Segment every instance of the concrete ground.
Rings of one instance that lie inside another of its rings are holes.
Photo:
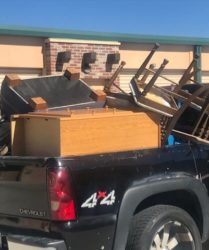
[[[41,250],[40,248],[34,247],[25,247],[19,244],[11,243],[9,245],[9,250]],[[209,250],[209,240],[205,245],[204,243],[203,250]],[[47,250],[54,250],[54,248],[46,248],[48,249],[44,249]]]
[[[9,250],[43,250],[43,248],[35,247],[27,246],[29,247],[23,246],[23,245],[10,242],[9,245]],[[54,248],[50,247],[48,248],[44,248],[44,250],[54,250]]]
[[[209,241],[207,242],[203,245],[203,250],[209,250]]]

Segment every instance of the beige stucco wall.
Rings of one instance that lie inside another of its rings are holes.
[[[202,70],[205,71],[209,71],[209,46],[206,47],[205,45],[202,49]]]
[[[32,75],[39,75],[43,73],[42,71],[44,67],[43,52],[44,39],[42,38],[18,36],[0,36],[0,78],[9,73],[16,73],[26,77]],[[156,64],[157,69],[165,58],[169,60],[163,73],[172,77],[178,78],[189,65],[193,58],[193,46],[179,45],[161,45],[150,62]],[[121,44],[117,43],[119,46],[119,51],[121,55],[121,60],[127,61],[126,62],[125,70],[133,70],[138,68],[144,60],[152,48],[153,44],[122,43]],[[203,81],[209,81],[209,46],[202,46],[202,69]],[[103,42],[97,41],[98,44]]]
[[[169,60],[169,64],[165,67],[168,69],[183,69],[187,68],[193,57],[193,47],[191,46],[178,45],[174,46],[175,45],[162,45],[157,51],[153,57],[151,61],[151,63],[157,64],[156,65],[156,67],[159,67],[163,60],[165,58]],[[120,47],[121,59],[125,61],[126,63],[125,69],[126,68],[138,68],[150,51],[152,49],[153,45],[141,44],[127,43],[123,43]]]
[[[44,42],[42,38],[27,37],[9,36],[0,36],[0,68],[43,68],[43,53],[42,55],[43,42]]]

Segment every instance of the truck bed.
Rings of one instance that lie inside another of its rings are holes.
[[[206,183],[208,173],[207,164],[208,154],[209,150],[207,146],[201,145],[192,147],[187,144],[178,145],[159,148],[113,153],[73,157],[42,158],[38,157],[13,157],[9,156],[0,158],[0,197],[1,201],[0,212],[0,231],[13,241],[21,240],[27,242],[39,242],[37,246],[46,247],[48,247],[47,242],[58,242],[61,240],[64,245],[73,249],[102,249],[100,248],[111,249],[115,244],[115,249],[121,249],[121,245],[125,243],[121,239],[126,239],[127,235],[127,226],[135,208],[129,207],[136,201],[130,202],[125,201],[130,190],[139,185],[149,187],[152,193],[156,191],[152,189],[153,183],[163,184],[164,182],[169,183],[171,188],[178,187],[177,183],[188,186],[185,179],[198,181],[199,171],[202,173],[202,178]],[[75,218],[71,220],[66,220],[60,221],[53,218],[53,214],[50,205],[50,198],[48,173],[50,169],[62,170],[66,170],[70,179],[65,179],[67,183],[69,181],[73,191],[73,200],[75,204]],[[184,200],[184,192],[177,198]],[[145,193],[144,192],[137,199],[141,199]],[[123,205],[129,206],[128,211]],[[173,197],[168,198],[172,201]],[[122,214],[125,210],[126,215]]]

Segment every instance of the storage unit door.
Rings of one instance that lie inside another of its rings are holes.
[[[205,71],[203,71],[202,74],[202,83],[209,83],[209,72]]]
[[[12,69],[8,69],[0,68],[0,87],[1,85],[1,84],[5,77],[5,75],[10,74],[16,74],[22,79],[24,79],[36,77],[42,75],[42,70],[40,69],[18,69],[16,68]]]
[[[124,91],[129,92],[130,92],[129,84],[131,79],[135,74],[137,70],[135,69],[124,69],[122,73],[120,75],[120,86]],[[183,70],[164,70],[162,75],[177,83],[181,77],[183,73]],[[172,84],[172,83],[164,79],[159,77],[156,82],[156,85],[161,86],[168,86]],[[146,84],[151,79],[152,75],[147,79]]]

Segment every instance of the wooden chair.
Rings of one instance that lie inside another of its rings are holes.
[[[208,144],[209,132],[209,86],[201,86],[199,83],[198,89],[193,93],[189,93],[182,89],[184,85],[190,81],[196,82],[191,79],[195,73],[193,69],[195,63],[198,58],[194,58],[180,79],[179,83],[175,83],[175,87],[172,91],[161,87],[154,86],[155,83],[158,77],[162,77],[161,73],[165,67],[168,61],[165,59],[158,70],[154,72],[153,67],[147,70],[146,66],[150,59],[150,54],[153,54],[153,50],[144,61],[147,63],[143,63],[139,70],[131,80],[130,87],[133,99],[136,105],[150,111],[152,111],[161,115],[161,132],[162,146],[167,143],[168,136],[172,133],[188,141],[200,141]],[[179,122],[185,114],[185,111],[189,108],[191,108],[191,112],[197,112],[196,119],[193,120],[188,131],[184,131],[180,125],[179,127]],[[165,102],[161,101],[161,103],[157,102],[155,95],[149,96],[154,90],[158,90],[161,98],[168,101],[169,105]],[[154,74],[150,81],[146,85],[145,83],[150,73]],[[145,72],[140,81],[139,79],[140,73]],[[204,93],[204,97],[200,96]],[[181,101],[181,105],[177,104]],[[166,100],[163,97],[167,96]]]

